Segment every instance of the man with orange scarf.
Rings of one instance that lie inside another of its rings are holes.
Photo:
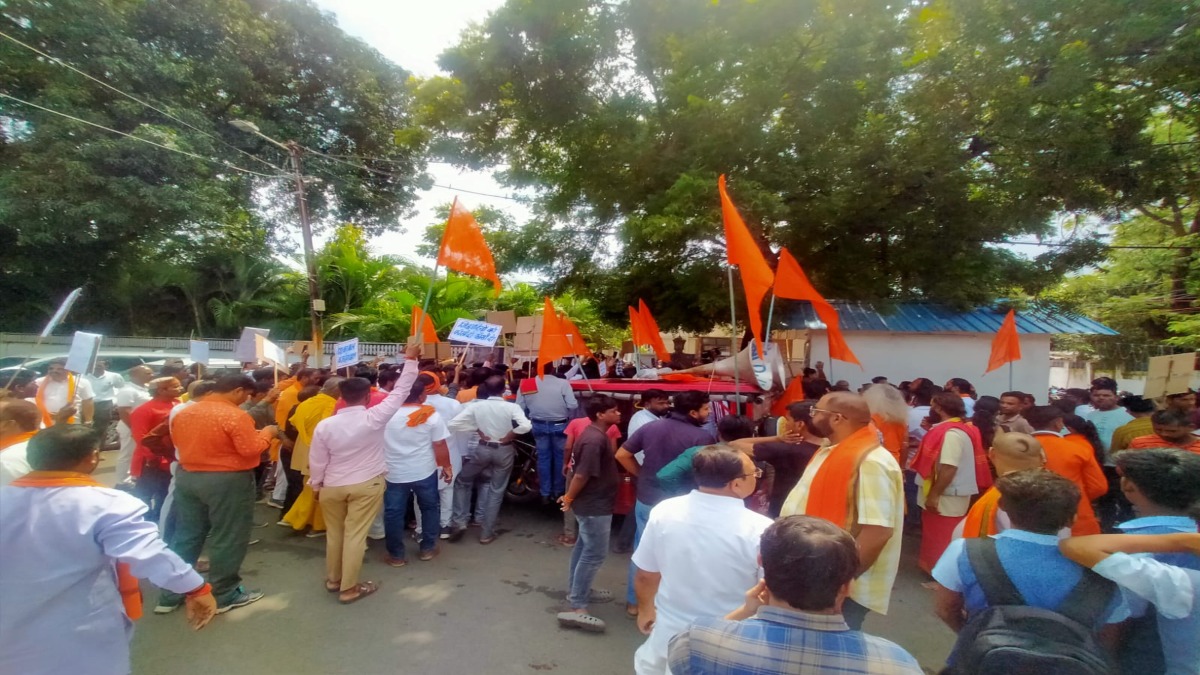
[[[90,476],[99,463],[99,437],[85,426],[60,424],[37,433],[29,442],[28,457],[33,471],[0,490],[0,549],[5,552],[0,571],[0,672],[28,675],[78,673],[122,675],[130,672],[129,643],[134,622],[142,615],[138,578],[144,578],[163,588],[186,595],[187,619],[193,628],[199,629],[210,621],[217,609],[209,584],[162,541],[155,526],[142,518],[147,507],[135,497],[103,486]]]
[[[56,423],[55,416],[60,410],[73,405],[79,414],[80,420],[73,418],[69,421],[80,421],[84,424],[92,424],[94,409],[94,396],[91,385],[86,379],[69,372],[65,369],[66,359],[56,359],[48,362],[46,376],[37,381],[38,389],[34,400],[42,414],[42,425],[48,427]]]
[[[1003,433],[996,436],[987,454],[994,466],[998,477],[1019,471],[1044,468],[1047,462],[1046,453],[1037,438],[1023,433]],[[954,539],[988,537],[1011,528],[1011,521],[999,506],[1000,494],[994,484],[973,504],[966,517],[954,533]]]
[[[822,397],[811,411],[812,429],[831,443],[815,454],[797,485],[783,505],[780,516],[809,515],[829,520],[855,536],[860,555],[859,574],[850,587],[850,595],[843,604],[843,616],[850,629],[860,630],[869,610],[886,615],[899,564],[904,512],[903,476],[900,467],[890,452],[881,445],[879,434],[872,426],[870,409],[862,397],[849,392],[833,392]]]
[[[971,497],[992,486],[992,478],[979,430],[964,420],[965,410],[962,398],[957,393],[943,392],[934,396],[931,402],[930,419],[935,422],[924,438],[912,466],[918,478],[919,494],[918,502],[922,509],[922,536],[918,564],[923,571],[930,573],[951,541],[955,530],[969,510]]]

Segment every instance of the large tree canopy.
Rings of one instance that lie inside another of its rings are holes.
[[[1144,152],[1164,115],[1176,121],[1170,146],[1193,158],[1196,55],[1196,3],[1119,0],[1015,4],[1001,0],[938,0],[898,5],[888,0],[730,0],[708,4],[689,0],[512,0],[442,55],[441,64],[453,76],[426,81],[420,93],[424,118],[441,137],[440,151],[472,167],[497,166],[505,183],[538,190],[538,219],[528,226],[552,253],[540,263],[561,286],[588,287],[609,311],[619,312],[631,297],[654,298],[663,325],[705,329],[726,312],[720,264],[722,245],[715,184],[718,173],[729,174],[731,192],[764,246],[788,246],[828,296],[855,299],[933,299],[960,304],[988,301],[1011,287],[1040,292],[1066,270],[1097,259],[1100,249],[1082,233],[1076,247],[1027,262],[988,242],[1050,233],[1052,218],[1065,212],[1116,217],[1135,206],[1171,210],[1165,199],[1187,196],[1189,170],[1165,167],[1163,151]],[[1138,204],[1128,199],[1118,184],[1133,173],[1145,187]]]
[[[165,146],[157,147],[5,98],[0,98],[0,246],[1,328],[30,330],[44,320],[70,288],[84,284],[89,294],[72,319],[111,331],[182,331],[205,324],[181,292],[173,312],[143,305],[162,296],[147,281],[146,269],[154,265],[215,265],[232,274],[237,254],[260,260],[290,241],[278,227],[295,228],[294,185],[285,176],[286,152],[230,126],[232,119],[252,120],[268,135],[329,155],[362,155],[379,158],[390,176],[309,154],[305,170],[316,179],[306,193],[317,224],[351,220],[372,233],[397,226],[424,178],[425,134],[411,131],[409,74],[358,40],[348,37],[308,0],[188,0],[167,3],[142,0],[9,0],[0,5],[0,31],[150,105],[144,105],[7,39],[0,38],[0,93]],[[215,239],[227,240],[222,255],[207,255],[204,247]],[[188,269],[181,276],[213,276],[213,270]],[[237,243],[248,222],[257,235]]]

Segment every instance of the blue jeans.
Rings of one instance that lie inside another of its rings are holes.
[[[407,483],[397,483],[387,482],[384,497],[384,517],[386,550],[391,558],[404,559],[406,555],[404,541],[407,506],[414,493],[421,511],[422,529],[420,545],[421,552],[435,549],[439,533],[440,503],[438,491],[438,471],[424,479]]]
[[[541,496],[546,497],[565,493],[565,478],[562,474],[563,466],[563,457],[566,440],[565,434],[566,422],[552,423],[541,421],[532,421],[532,429],[536,444],[537,458],[537,469]]]
[[[578,539],[571,556],[568,578],[567,601],[572,609],[584,609],[588,605],[593,581],[607,555],[612,521],[612,514],[599,516],[577,516],[578,524]]]
[[[634,539],[634,551],[636,551],[647,523],[652,507],[645,504],[639,501],[635,501],[634,514],[636,525],[636,529]],[[634,579],[636,571],[636,566],[631,562],[629,566],[627,585],[627,595],[626,599],[627,603],[636,606],[637,600]]]

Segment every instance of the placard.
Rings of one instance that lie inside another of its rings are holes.
[[[65,370],[78,374],[91,373],[94,369],[95,363],[102,338],[99,334],[77,331],[74,335],[65,366]]]
[[[540,333],[542,326],[542,316],[523,316],[517,318],[516,322],[515,331],[517,334]]]
[[[357,364],[360,360],[359,353],[359,338],[351,338],[353,339],[337,343],[334,348],[334,370],[349,367]]]
[[[535,335],[518,333],[514,337],[514,346],[516,350],[524,352],[537,350],[538,346]]]
[[[285,350],[269,340],[263,334],[255,334],[254,338],[255,342],[256,352],[253,361],[268,361],[273,363],[279,367],[285,369],[287,368],[286,355]]]
[[[447,338],[448,342],[457,342],[490,347],[495,345],[502,331],[502,325],[458,318]]]
[[[1153,399],[1172,394],[1185,393],[1189,388],[1196,361],[1197,353],[1177,354],[1150,358],[1145,386],[1143,394],[1144,398]]]
[[[245,327],[236,345],[234,352],[234,357],[240,362],[254,362],[259,360],[257,348],[256,336],[260,335],[265,338],[269,335],[269,329],[256,328],[252,327]]]
[[[503,334],[510,334],[517,331],[517,319],[514,311],[510,310],[504,311],[491,311],[487,312],[485,318],[486,322],[501,325]]]
[[[209,343],[202,341],[197,341],[193,340],[189,342],[189,356],[192,362],[206,367],[209,365],[210,351]]]
[[[83,289],[81,287],[73,290],[64,300],[61,304],[58,309],[48,322],[39,337],[48,337],[61,322],[81,294]]]

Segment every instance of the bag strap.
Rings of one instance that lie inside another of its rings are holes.
[[[1092,628],[1101,614],[1108,606],[1115,591],[1115,583],[1088,569],[1084,569],[1082,577],[1056,611],[1090,629]]]
[[[1021,606],[1027,604],[1023,596],[1013,583],[1005,571],[998,555],[995,540],[989,537],[966,539],[965,547],[969,563],[990,607],[1001,606]]]

